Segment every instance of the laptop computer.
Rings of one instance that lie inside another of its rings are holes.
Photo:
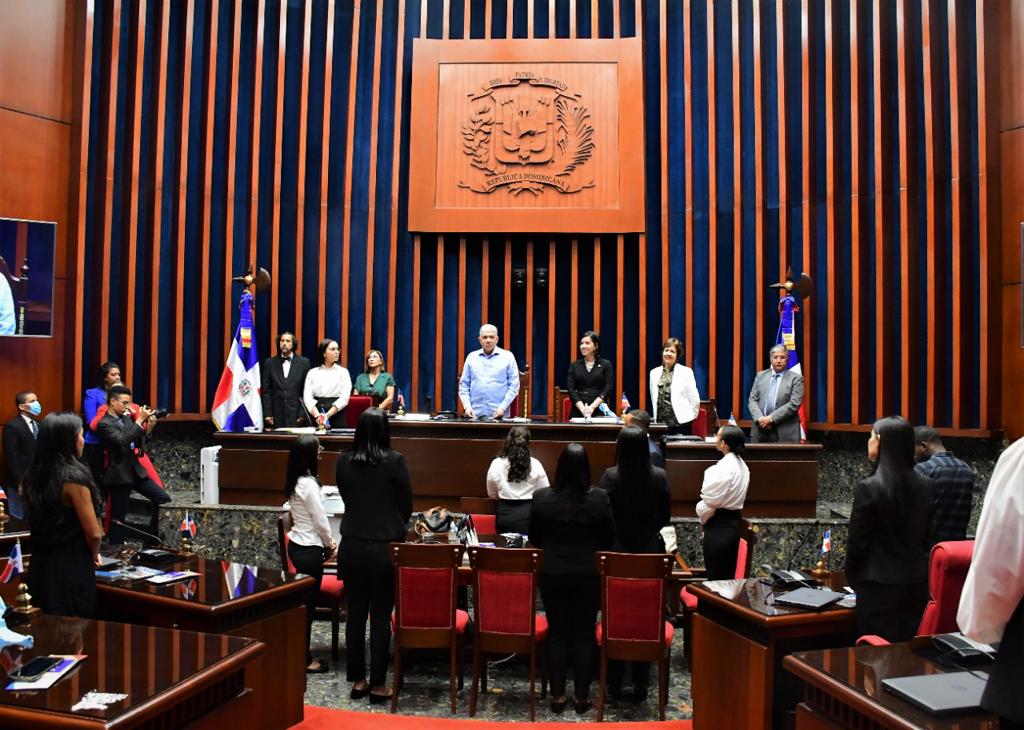
[[[813,610],[819,610],[835,604],[844,598],[844,594],[828,590],[804,587],[776,596],[775,603],[782,605]]]
[[[882,685],[890,692],[918,707],[932,714],[958,713],[979,710],[981,698],[986,685],[988,675],[978,671],[963,671],[948,673],[891,678],[882,680]]]

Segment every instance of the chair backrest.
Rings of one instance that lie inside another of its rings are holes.
[[[373,398],[370,396],[352,395],[344,411],[346,428],[355,428],[362,413],[373,405]]]
[[[289,540],[287,534],[292,529],[294,522],[290,512],[286,511],[280,514],[277,521],[279,550],[282,570],[289,573],[293,573],[297,572],[288,555],[287,547]]]
[[[735,579],[745,579],[750,577],[753,555],[753,548],[757,541],[756,533],[748,521],[742,518],[737,527],[740,537],[735,574]]]
[[[488,497],[484,498],[478,497],[460,497],[460,509],[463,513],[468,514],[472,517],[474,527],[478,535],[492,535],[497,534],[496,519],[497,500]]]
[[[933,547],[930,555],[929,584],[930,599],[925,609],[918,631],[918,635],[930,635],[958,631],[956,616],[963,587],[973,554],[974,540],[940,542]]]
[[[710,398],[700,402],[699,410],[706,413],[707,422],[705,435],[716,434],[721,426],[717,410],[715,398]]]
[[[472,546],[468,548],[469,559],[474,571],[475,630],[482,650],[506,651],[529,650],[535,635],[536,590],[543,553],[541,549],[515,549]]]
[[[394,566],[395,596],[395,628],[396,642],[402,646],[415,648],[446,647],[455,641],[455,620],[457,587],[456,570],[462,563],[464,548],[461,544],[432,544],[392,543],[390,547],[391,561]]]
[[[652,660],[661,657],[664,650],[665,630],[664,610],[667,582],[671,578],[673,558],[666,554],[632,554],[600,551],[594,555],[601,583],[602,623],[603,644],[608,658],[631,660]]]
[[[698,411],[697,415],[692,424],[692,435],[704,438],[708,437],[708,412],[702,406]]]

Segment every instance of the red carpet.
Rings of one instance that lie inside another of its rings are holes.
[[[347,730],[507,730],[512,726],[517,730],[548,730],[566,725],[566,721],[509,723],[450,718],[392,715],[388,713],[364,713],[305,705],[305,721],[292,727],[292,730],[324,730],[340,728]],[[615,730],[691,730],[692,722],[688,720],[636,723],[574,723],[569,720],[570,726],[575,729],[594,730],[598,728],[611,728]]]

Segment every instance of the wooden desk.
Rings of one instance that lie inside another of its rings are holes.
[[[726,728],[758,730],[785,727],[783,717],[799,702],[800,688],[794,677],[782,671],[782,657],[795,651],[853,645],[856,638],[854,609],[833,608],[814,613],[775,605],[771,587],[755,578],[744,581],[732,581],[736,595],[722,596],[698,582],[688,589],[699,598],[697,612],[693,617],[692,670],[693,721],[695,730]],[[846,578],[837,572],[830,579],[832,586],[841,586]]]
[[[950,671],[935,661],[930,639],[923,637],[911,642],[878,647],[864,646],[799,653],[785,658],[784,668],[802,680],[804,688],[803,701],[796,708],[796,730],[831,730],[870,728],[949,730],[991,730],[1000,726],[995,715],[980,713],[967,715],[935,716],[918,709],[883,688],[880,681],[887,678],[937,673]]]
[[[461,497],[486,496],[485,479],[488,467],[499,450],[511,424],[468,422],[414,422],[391,420],[391,445],[405,456],[411,474],[414,493],[414,509],[421,510],[440,504],[456,510]],[[745,456],[751,471],[751,484],[743,514],[758,517],[813,517],[816,513],[817,489],[817,459],[822,447],[815,444],[753,444]],[[214,442],[222,446],[219,456],[219,486],[221,503],[269,506],[279,506],[287,462],[287,451],[295,435],[282,433],[253,434],[215,433]],[[530,424],[532,455],[542,462],[550,478],[554,475],[559,455],[567,444],[577,441],[586,447],[595,483],[606,468],[614,465],[619,424],[582,424],[537,422]],[[666,450],[666,467],[673,489],[672,514],[693,517],[705,469],[720,458],[712,443],[671,443]],[[320,436],[325,452],[318,471],[322,482],[334,484],[337,453],[350,448],[351,435]],[[658,439],[665,429],[653,425],[652,434]]]
[[[218,728],[230,722],[243,727],[261,727],[259,716],[252,714],[252,691],[246,688],[247,667],[264,652],[264,645],[251,639],[54,616],[42,616],[15,629],[33,635],[35,642],[30,650],[4,649],[5,659],[19,658],[26,664],[32,657],[49,654],[87,654],[79,665],[47,691],[21,692],[0,691],[0,728],[102,728],[169,727]],[[104,710],[71,711],[72,706],[91,690],[129,695]],[[8,683],[7,671],[0,669],[4,687]]]
[[[818,460],[823,448],[820,444],[748,444],[743,457],[750,470],[750,483],[743,511],[745,517],[816,517]],[[672,489],[674,514],[683,504],[688,509],[687,514],[691,515],[699,497],[704,471],[718,460],[720,455],[710,443],[679,442],[667,444],[665,451],[666,467]]]
[[[312,579],[264,569],[252,570],[238,564],[194,557],[160,569],[187,569],[201,573],[196,578],[158,587],[144,581],[114,584],[98,583],[98,617],[145,625],[248,637],[266,644],[266,653],[253,664],[248,680],[255,693],[250,702],[262,728],[285,728],[302,721],[306,662],[304,593],[312,585]]]

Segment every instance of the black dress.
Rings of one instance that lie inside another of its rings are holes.
[[[75,508],[63,506],[56,514],[49,514],[31,522],[32,559],[27,579],[28,587],[34,604],[48,614],[84,617],[93,617],[96,607],[96,585],[93,561]]]
[[[604,403],[608,404],[610,409],[614,410],[615,382],[613,365],[608,359],[597,358],[591,370],[587,371],[584,359],[578,359],[571,364],[567,376],[567,389],[572,406],[571,417],[583,417],[582,413],[576,408],[576,402],[583,402],[586,406],[593,402],[597,397],[601,397]]]

